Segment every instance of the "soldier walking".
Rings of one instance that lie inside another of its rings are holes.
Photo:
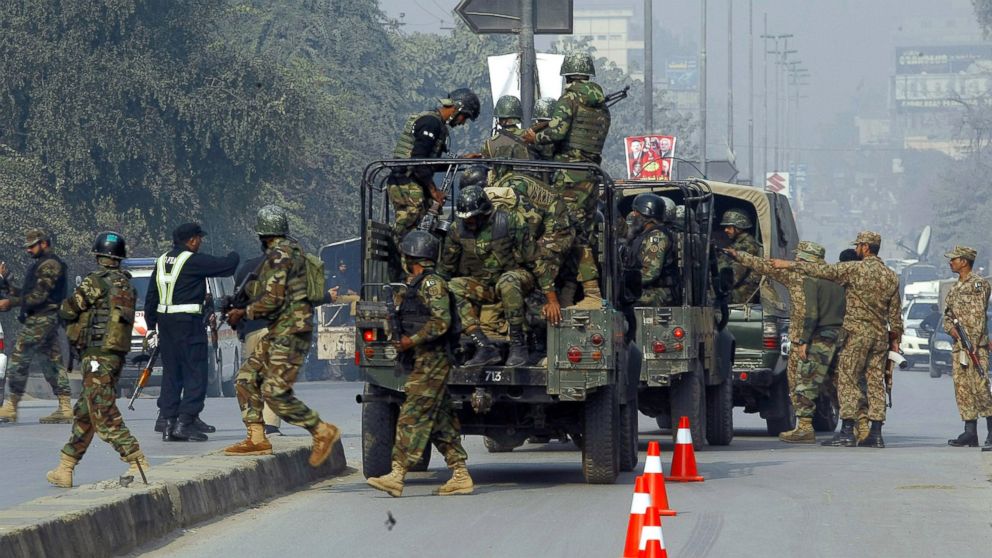
[[[760,257],[761,251],[761,246],[750,231],[754,226],[752,221],[745,211],[738,209],[730,209],[725,212],[720,224],[731,243],[727,248],[739,254],[744,253]],[[720,268],[732,270],[733,282],[730,286],[730,304],[755,304],[759,302],[758,290],[761,279],[749,268],[739,263],[721,256]]]
[[[57,309],[66,296],[66,264],[52,252],[50,239],[45,231],[35,228],[26,231],[24,247],[34,261],[28,269],[21,289],[13,292],[8,299],[0,300],[0,311],[7,311],[14,307],[20,307],[18,319],[24,326],[19,335],[9,362],[8,371],[9,394],[0,411],[0,422],[16,422],[18,406],[25,392],[31,363],[37,356],[45,378],[58,399],[58,407],[55,412],[40,419],[40,423],[67,423],[72,422],[71,391],[58,340],[59,321]],[[0,277],[7,278],[8,271],[5,263],[0,262]]]
[[[946,310],[943,322],[944,330],[956,340],[952,353],[952,374],[955,391],[955,397],[961,418],[964,422],[964,432],[955,439],[948,440],[948,445],[956,447],[975,447],[979,445],[977,427],[977,417],[986,417],[988,433],[981,451],[992,451],[992,394],[987,373],[989,362],[987,313],[992,287],[988,281],[972,271],[977,252],[974,248],[956,245],[953,250],[945,255],[949,260],[950,269],[958,275],[958,281],[952,286],[945,299]],[[953,322],[955,317],[975,348],[982,370],[976,370],[964,348],[963,343]]]
[[[120,261],[126,257],[125,239],[117,233],[108,231],[97,235],[92,251],[100,268],[87,276],[61,306],[58,315],[68,323],[67,334],[70,344],[80,351],[83,380],[82,391],[73,411],[74,418],[70,439],[60,452],[60,464],[47,474],[48,481],[57,487],[71,488],[74,469],[87,450],[95,434],[114,447],[122,461],[130,464],[127,474],[137,477],[151,468],[136,440],[125,425],[116,403],[117,385],[126,355],[130,349],[137,293],[130,281],[130,274],[120,269]]]
[[[395,497],[401,496],[407,471],[419,461],[431,442],[444,457],[452,473],[451,479],[439,488],[438,495],[472,494],[475,486],[466,466],[467,455],[460,441],[460,426],[446,387],[446,381],[451,368],[449,345],[453,311],[446,282],[434,269],[439,250],[439,241],[426,231],[412,231],[401,241],[402,267],[408,275],[406,280],[407,288],[399,308],[400,338],[396,345],[401,356],[400,362],[413,363],[405,384],[406,397],[400,409],[392,455],[392,469],[389,474],[368,479],[368,484]]]

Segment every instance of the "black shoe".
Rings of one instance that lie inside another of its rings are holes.
[[[476,347],[475,353],[469,361],[465,362],[463,366],[468,367],[479,367],[488,365],[499,364],[502,360],[500,352],[492,343],[481,330],[477,330],[466,335],[472,340]]]
[[[268,436],[284,436],[279,427],[271,425],[266,424],[264,427],[264,433]]]
[[[509,352],[504,366],[513,367],[522,366],[528,363],[529,357],[528,349],[522,327],[518,326],[510,328],[510,339],[511,343],[509,348]]]
[[[216,432],[216,428],[215,427],[204,422],[197,416],[193,421],[192,424],[193,427],[201,432],[208,434]]]
[[[871,427],[868,436],[857,445],[860,447],[880,448],[885,448],[884,440],[881,433],[882,421],[871,421]]]
[[[166,424],[163,428],[162,433],[162,437],[163,441],[173,441],[171,435],[171,434],[177,423],[177,418],[168,418],[164,419]],[[157,423],[156,428],[157,430]]]
[[[964,428],[964,432],[955,439],[951,439],[947,441],[948,445],[954,447],[978,447],[977,420],[972,421],[965,421]]]
[[[841,431],[837,433],[834,437],[821,443],[821,446],[840,447],[853,447],[857,446],[857,442],[853,433],[854,423],[854,419],[843,419]]]
[[[207,435],[195,428],[192,421],[185,422],[177,420],[169,433],[168,441],[194,441],[199,442],[208,440]]]
[[[159,433],[163,433],[166,431],[167,421],[166,417],[165,417],[160,414],[156,420],[155,424],[154,431]]]

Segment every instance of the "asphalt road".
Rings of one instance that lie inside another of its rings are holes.
[[[924,371],[898,372],[894,407],[885,428],[887,450],[786,445],[764,435],[763,421],[737,413],[738,433],[732,445],[696,453],[705,483],[667,485],[670,503],[680,515],[664,519],[664,536],[670,557],[792,557],[927,556],[988,557],[992,543],[992,453],[946,447],[946,439],[960,432],[950,378],[930,379]],[[622,551],[634,475],[625,473],[614,486],[583,485],[577,453],[570,444],[529,445],[510,454],[487,454],[478,437],[469,437],[466,444],[477,489],[476,495],[442,498],[430,493],[449,476],[437,454],[429,472],[410,474],[404,497],[396,500],[367,487],[359,472],[329,481],[253,509],[192,528],[148,545],[133,555],[212,558],[242,552],[258,556],[312,556],[383,557],[420,555],[441,556],[617,556]],[[350,433],[344,441],[350,465],[360,469],[359,408],[349,402],[360,384],[307,385],[299,389],[304,399],[314,401]],[[671,457],[671,440],[655,429],[653,420],[641,417],[641,450],[652,439],[661,439],[666,471]],[[386,526],[389,514],[397,521],[392,530]]]

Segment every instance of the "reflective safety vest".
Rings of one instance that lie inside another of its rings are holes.
[[[175,305],[172,303],[174,287],[186,262],[194,253],[189,251],[184,251],[177,255],[170,271],[166,272],[166,261],[168,257],[168,253],[162,255],[157,259],[156,276],[156,282],[159,296],[158,313],[171,314],[187,313],[192,314],[201,314],[203,310],[203,303],[179,304]]]

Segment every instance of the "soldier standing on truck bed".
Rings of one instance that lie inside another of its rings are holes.
[[[631,211],[626,218],[627,240],[623,247],[624,293],[624,312],[628,320],[628,339],[634,340],[636,323],[633,317],[633,307],[638,306],[658,307],[675,305],[678,293],[679,272],[676,260],[674,238],[667,226],[675,219],[675,204],[668,198],[651,193],[642,193],[634,198]]]
[[[842,424],[841,432],[822,445],[850,447],[857,445],[879,448],[885,448],[881,430],[886,414],[886,402],[884,380],[884,369],[889,349],[897,352],[903,330],[898,289],[898,276],[877,256],[881,242],[881,236],[877,232],[863,231],[856,238],[855,247],[861,261],[833,264],[774,260],[775,267],[782,269],[792,268],[801,273],[836,282],[846,288],[846,310],[842,328],[847,335],[845,343],[838,356],[837,372]],[[860,377],[866,378],[869,418],[871,422],[869,434],[860,444],[855,438],[854,429],[859,403],[864,396],[859,387]]]
[[[401,242],[402,266],[407,275],[407,288],[399,308],[400,338],[395,344],[401,356],[397,365],[405,364],[409,375],[405,384],[405,399],[400,409],[392,455],[392,471],[385,476],[368,478],[368,484],[395,497],[401,496],[407,470],[419,462],[424,452],[430,450],[429,444],[433,443],[444,457],[452,473],[451,479],[439,488],[438,495],[472,494],[475,486],[466,466],[467,455],[460,441],[460,426],[446,387],[447,378],[451,368],[449,336],[453,336],[451,299],[445,280],[433,270],[439,253],[439,241],[429,232],[412,230]]]
[[[13,292],[8,299],[0,300],[0,311],[6,311],[19,306],[21,310],[18,319],[24,326],[19,335],[9,362],[9,394],[0,411],[0,422],[16,422],[18,405],[25,392],[31,362],[36,356],[40,356],[42,371],[58,400],[58,409],[51,414],[40,419],[40,423],[68,423],[72,421],[71,395],[69,382],[58,341],[59,319],[56,312],[66,293],[66,265],[60,258],[51,252],[50,239],[46,232],[37,228],[26,231],[26,240],[23,246],[34,261],[26,272],[23,288]],[[7,278],[7,264],[0,262],[0,276]]]
[[[120,269],[120,261],[126,257],[125,239],[116,232],[106,231],[96,237],[92,251],[100,268],[86,277],[69,297],[64,300],[58,314],[66,322],[69,341],[81,354],[82,391],[74,409],[74,418],[70,439],[60,452],[60,464],[47,474],[48,481],[57,487],[72,488],[73,470],[87,450],[95,434],[114,447],[123,462],[131,464],[127,474],[139,479],[150,467],[136,440],[125,425],[116,403],[116,389],[126,354],[130,351],[137,293],[130,281],[130,274]]]
[[[738,209],[730,209],[725,212],[720,224],[731,243],[728,248],[738,253],[745,253],[760,257],[761,251],[761,246],[750,231],[754,226],[752,221],[745,211]],[[755,304],[759,302],[758,290],[761,278],[749,268],[726,257],[720,257],[721,271],[727,269],[731,271],[733,276],[733,282],[730,286],[730,304]]]

